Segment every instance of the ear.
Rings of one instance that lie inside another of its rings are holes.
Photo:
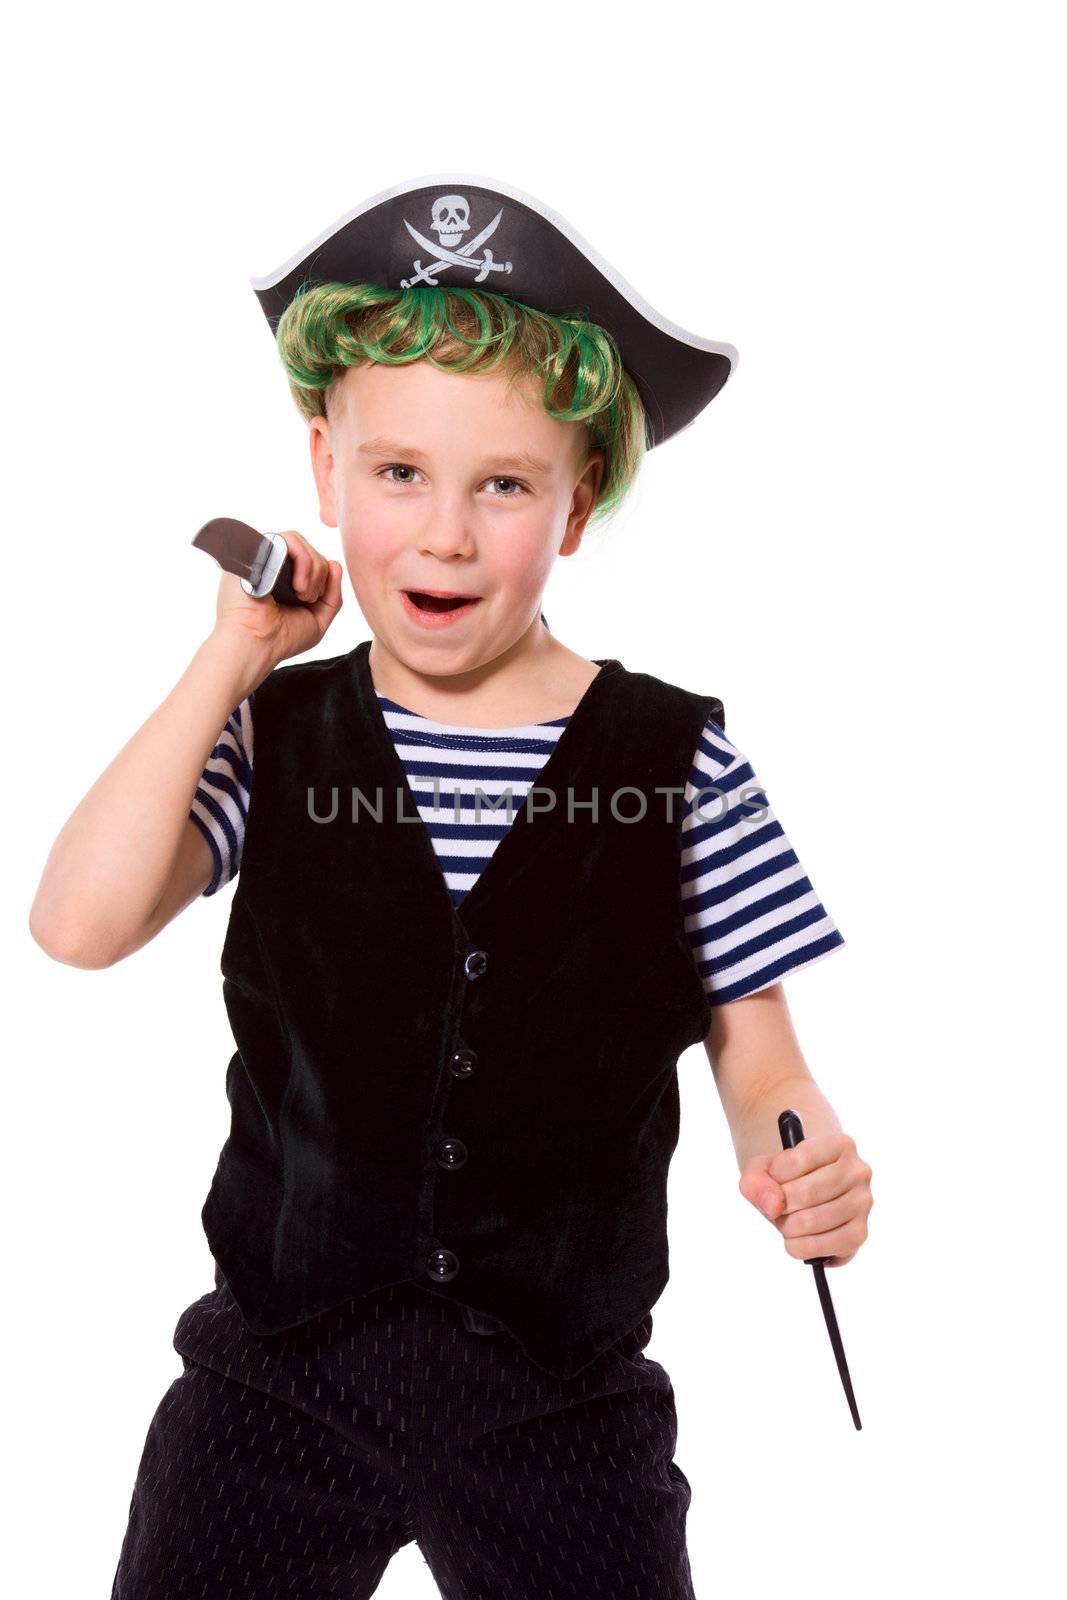
[[[606,462],[604,449],[598,447],[588,457],[574,490],[565,536],[558,553],[562,555],[572,554],[578,549],[588,519],[596,505],[598,499]]]
[[[329,527],[338,527],[335,485],[335,466],[329,421],[324,416],[314,416],[309,423],[309,440],[312,468],[318,493],[321,523]]]

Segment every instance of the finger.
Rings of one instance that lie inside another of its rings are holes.
[[[831,1164],[846,1155],[850,1148],[853,1152],[856,1148],[850,1137],[842,1133],[834,1131],[826,1134],[803,1139],[797,1146],[777,1152],[766,1167],[769,1175],[780,1183],[795,1179],[817,1168]]]
[[[781,1186],[767,1177],[766,1162],[762,1160],[754,1160],[747,1164],[740,1177],[738,1186],[743,1196],[766,1216],[773,1220],[785,1210],[785,1197]]]
[[[326,557],[304,540],[308,560],[307,575],[302,597],[309,603],[314,603],[321,599],[329,579],[330,563]]]
[[[329,626],[343,602],[341,582],[342,570],[339,563],[329,562],[327,566],[327,578],[324,594],[311,606],[312,614],[323,633]]]
[[[864,1219],[854,1219],[842,1227],[819,1234],[805,1236],[798,1239],[785,1239],[784,1243],[787,1253],[795,1259],[808,1260],[818,1256],[843,1257],[855,1252],[867,1237]]]
[[[308,589],[308,599],[313,602],[318,602],[322,597],[325,591],[329,575],[328,563],[324,557],[315,555],[312,560],[311,574]]]
[[[317,600],[318,595],[312,556],[306,548],[301,550],[299,558],[294,564],[293,587],[304,603],[310,604]]]
[[[791,1208],[814,1204],[830,1199],[852,1187],[868,1186],[872,1171],[869,1165],[860,1158],[851,1139],[846,1139],[844,1150],[838,1159],[815,1169],[809,1169],[802,1177],[782,1182],[782,1187],[790,1197]],[[767,1171],[773,1171],[773,1162]]]
[[[249,597],[241,585],[241,581],[239,576],[224,570],[220,574],[218,595],[219,599],[231,600]]]
[[[778,1218],[777,1225],[784,1238],[799,1238],[827,1233],[847,1224],[855,1217],[865,1214],[854,1191],[849,1192],[826,1203],[788,1211]]]
[[[322,559],[304,537],[295,530],[286,530],[283,535],[292,563],[292,586],[303,602],[313,602],[319,598],[321,587],[316,581],[316,561]]]

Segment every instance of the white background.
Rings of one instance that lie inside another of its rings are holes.
[[[1062,1502],[1062,1051],[1057,998],[1063,960],[1061,657],[1064,396],[1063,71],[1052,5],[897,4],[511,8],[219,6],[50,8],[16,24],[4,98],[7,812],[4,1446],[13,1478],[4,1577],[19,1597],[108,1594],[149,1418],[182,1364],[169,1343],[180,1310],[213,1282],[198,1216],[228,1124],[223,1075],[231,1049],[217,966],[231,891],[197,902],[148,947],[111,970],[81,971],[52,962],[28,937],[27,913],[52,840],[90,784],[166,694],[213,623],[218,571],[189,541],[209,515],[297,529],[338,559],[337,532],[319,525],[306,439],[248,277],[268,272],[360,200],[400,180],[453,170],[511,182],[555,208],[666,317],[741,350],[737,373],[696,425],[651,454],[624,516],[553,573],[544,610],[567,645],[723,698],[730,736],[750,758],[847,947],[786,983],[808,1064],[874,1171],[870,1240],[831,1282],[865,1428],[852,1429],[809,1273],[739,1193],[733,1151],[703,1050],[682,1057],[683,1129],[670,1180],[672,1269],[648,1351],[671,1372],[679,1413],[678,1460],[694,1488],[688,1538],[697,1593],[835,1597],[1046,1592],[1062,1562],[1052,1518]],[[431,1597],[436,1587],[415,1545],[390,1565],[379,1593]],[[345,608],[318,653],[335,655],[368,635],[345,578]]]

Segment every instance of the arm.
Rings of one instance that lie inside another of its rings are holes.
[[[174,689],[121,750],[68,819],[51,849],[29,916],[30,933],[45,952],[65,964],[93,968],[108,967],[142,946],[199,894],[210,881],[212,861],[208,843],[189,813],[206,762],[230,714],[278,663],[317,644],[341,606],[341,567],[317,552],[291,529],[285,537],[293,558],[293,586],[304,603],[283,607],[271,597],[248,597],[234,574],[221,574],[215,628],[198,649]]]
[[[204,890],[210,880],[213,864],[210,848],[189,812],[202,770],[232,710],[268,673],[273,661],[239,632],[216,631],[201,644],[176,686],[117,755],[75,809],[52,846],[30,913],[30,933],[46,953],[67,964],[93,968],[109,966],[142,946]]]
[[[874,1201],[870,1189],[871,1168],[860,1159],[853,1140],[843,1133],[835,1113],[810,1074],[797,1040],[781,982],[713,1009],[712,1023],[704,1042],[733,1141],[741,1175],[739,1191],[770,1218],[782,1236],[788,1253],[798,1259],[828,1254],[838,1266],[851,1259],[867,1236],[866,1220]],[[777,1115],[788,1107],[798,1112],[804,1125],[805,1139],[793,1150],[782,1150]],[[760,1204],[765,1193],[772,1197],[768,1210]]]

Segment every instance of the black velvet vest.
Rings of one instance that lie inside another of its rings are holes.
[[[221,959],[225,1000],[237,1048],[225,1076],[232,1123],[201,1215],[210,1248],[251,1331],[275,1334],[380,1286],[410,1281],[500,1320],[543,1369],[570,1377],[643,1319],[668,1281],[666,1179],[679,1128],[678,1055],[705,1036],[712,1016],[685,932],[679,881],[683,789],[706,717],[722,720],[722,703],[605,659],[470,892],[456,909],[374,691],[367,639],[346,655],[279,666],[256,689],[254,767],[243,852]]]

